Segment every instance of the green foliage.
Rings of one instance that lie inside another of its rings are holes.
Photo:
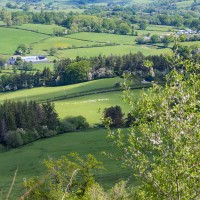
[[[144,36],[140,36],[136,38],[135,41],[136,42],[139,44],[145,44],[146,42]]]
[[[117,30],[118,33],[122,35],[126,35],[130,32],[130,28],[128,24],[126,23],[121,23],[119,26],[119,28]]]
[[[87,122],[85,117],[81,116],[78,116],[74,117],[68,117],[62,120],[61,128],[63,132],[70,132],[79,130],[83,130],[89,128],[89,126],[88,122]]]
[[[169,42],[173,42],[173,36],[165,36],[162,40],[163,43],[165,47],[169,47],[167,46],[171,43]]]
[[[30,178],[29,180],[24,181],[24,185],[27,191],[20,199],[42,199],[47,198],[50,200],[64,199],[79,200],[111,200],[109,199],[118,200],[131,200],[133,193],[133,188],[129,187],[127,182],[121,181],[113,186],[110,190],[106,191],[97,183],[95,181],[93,173],[98,170],[103,170],[102,163],[96,160],[91,154],[87,155],[85,159],[80,158],[80,156],[76,153],[70,153],[67,158],[64,156],[57,160],[50,159],[45,161],[46,169],[46,174],[42,180],[37,177]]]
[[[137,127],[132,127],[128,135],[119,130],[116,134],[111,130],[108,135],[113,139],[115,144],[123,151],[123,160],[125,165],[132,168],[135,176],[139,178],[142,182],[140,189],[136,193],[136,199],[150,199],[154,200],[167,199],[199,199],[199,189],[200,185],[199,178],[199,173],[200,131],[200,127],[199,123],[200,117],[200,100],[200,82],[199,65],[187,60],[183,60],[171,57],[171,65],[174,69],[167,77],[167,82],[164,87],[156,85],[141,95],[140,101],[136,103],[132,98],[132,94],[128,90],[124,92],[124,97],[126,101],[130,105],[131,115],[134,119]]]
[[[65,82],[69,84],[77,83],[87,81],[88,79],[88,74],[91,68],[90,63],[89,61],[83,60],[82,61],[74,62],[68,65],[65,70]]]
[[[120,182],[115,184],[109,191],[104,191],[104,189],[97,183],[95,183],[89,187],[86,191],[85,195],[83,196],[83,200],[111,200],[109,199],[116,200],[131,200],[132,198],[132,194],[133,192],[131,188],[127,187],[128,183],[124,181],[120,181]]]
[[[25,44],[20,44],[17,48],[17,50],[15,52],[16,55],[23,55],[24,56],[27,50],[27,48]]]
[[[60,128],[61,130],[60,131],[64,133],[67,132],[72,132],[76,131],[76,128],[74,124],[73,124],[69,121],[67,120],[69,119],[63,119],[61,123],[61,127]]]
[[[56,55],[58,50],[56,49],[58,48],[50,48],[49,53],[50,56],[55,56]]]
[[[13,22],[12,21],[12,16],[10,12],[6,10],[2,10],[2,18],[4,22],[6,25],[7,26],[11,26]]]
[[[17,102],[5,101],[0,107],[0,143],[4,144],[8,147],[14,148],[23,145],[44,137],[49,137],[57,134],[56,130],[59,125],[59,121],[58,116],[54,109],[54,105],[48,102],[42,104],[38,104],[32,101],[28,102],[24,101],[25,102]]]
[[[159,40],[159,36],[155,34],[151,36],[151,42],[154,44],[158,42]]]
[[[113,127],[122,127],[124,123],[123,116],[125,115],[123,114],[120,106],[113,106],[105,109],[104,110],[104,118],[105,118],[110,121],[110,125]]]
[[[120,167],[121,162],[116,160],[112,160],[108,157],[101,154],[102,151],[115,152],[118,150],[112,146],[113,145],[105,140],[106,136],[105,129],[90,129],[85,131],[62,134],[58,136],[46,139],[36,141],[30,145],[26,145],[19,148],[4,152],[0,152],[0,158],[1,162],[0,169],[0,187],[2,190],[2,199],[6,199],[7,190],[10,186],[11,181],[13,177],[14,170],[18,167],[19,168],[15,184],[12,191],[10,199],[19,199],[19,196],[22,195],[23,189],[22,184],[23,180],[30,178],[28,177],[39,176],[42,180],[42,178],[45,173],[45,168],[42,163],[44,159],[48,159],[48,157],[52,157],[56,159],[60,158],[62,155],[66,155],[66,152],[78,152],[82,157],[92,152],[96,159],[102,162],[106,170],[95,173],[95,179],[104,189],[108,189],[112,187],[116,182],[116,181],[124,179],[129,176],[129,171],[125,169]],[[98,118],[98,114],[93,118]],[[127,183],[127,187],[131,184]],[[119,97],[119,94],[115,95]]]
[[[87,155],[85,159],[83,159],[76,153],[72,153],[68,155],[68,157],[64,156],[57,160],[50,159],[45,161],[46,171],[46,175],[44,179],[40,180],[36,177],[37,178],[32,178],[24,182],[24,186],[27,188],[27,192],[23,195],[23,199],[25,197],[28,199],[42,199],[46,198],[52,200],[63,199],[78,199],[84,196],[86,192],[95,182],[94,178],[93,173],[98,170],[103,169],[102,163],[96,160],[91,154]]]
[[[141,30],[145,30],[147,27],[148,22],[145,20],[141,20],[139,23],[139,27]]]
[[[8,132],[5,137],[5,142],[8,147],[15,148],[20,146],[23,145],[23,141],[21,135],[21,131],[17,130],[15,131],[8,131]]]

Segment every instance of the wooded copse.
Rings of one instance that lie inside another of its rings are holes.
[[[8,147],[17,147],[31,142],[40,138],[56,135],[57,133],[56,131],[59,125],[59,121],[57,113],[55,112],[53,104],[49,103],[39,104],[33,101],[27,102],[26,101],[22,102],[6,101],[0,106],[0,143],[5,145]]]
[[[71,132],[88,128],[89,124],[87,123],[85,118],[81,116],[73,117],[69,117],[65,119],[61,120],[59,119],[57,114],[54,108],[54,104],[49,102],[40,104],[33,101],[25,102],[19,101],[6,101],[0,105],[0,145],[4,150],[4,146],[7,148],[15,148],[42,138],[50,137],[66,132]]]

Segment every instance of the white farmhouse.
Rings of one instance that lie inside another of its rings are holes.
[[[8,64],[13,65],[14,65],[17,59],[17,58],[21,58],[21,60],[23,60],[25,62],[31,62],[35,64],[42,63],[47,63],[51,62],[45,57],[47,56],[40,55],[38,56],[13,56],[8,60]]]

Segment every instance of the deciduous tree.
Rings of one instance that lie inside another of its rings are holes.
[[[115,133],[110,130],[109,135],[117,146],[123,151],[123,160],[125,165],[133,169],[133,173],[142,183],[140,188],[136,193],[135,199],[150,199],[154,200],[167,199],[175,200],[190,199],[196,200],[200,198],[200,175],[199,170],[200,159],[199,155],[200,149],[200,73],[199,75],[200,66],[191,61],[178,60],[173,56],[171,65],[174,69],[167,77],[167,82],[164,87],[156,85],[152,88],[142,94],[138,103],[134,101],[129,90],[124,91],[124,97],[126,101],[130,106],[130,114],[132,116],[132,127],[129,134],[119,131]],[[133,126],[137,124],[137,129]],[[126,84],[124,85],[128,88]]]

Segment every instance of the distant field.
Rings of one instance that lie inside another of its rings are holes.
[[[66,36],[66,37],[78,39],[90,41],[97,42],[111,43],[122,44],[134,44],[137,37],[138,36],[122,35],[113,34],[103,33],[98,33],[84,32],[80,32],[82,33],[77,33],[69,35]],[[145,35],[149,33],[151,35],[155,34],[160,35],[167,33],[169,33],[169,30],[173,29],[173,27],[167,26],[161,26],[153,25],[149,25],[146,30],[134,30],[138,32],[138,35]],[[134,27],[137,28],[137,27],[138,26]]]
[[[198,45],[196,46],[200,47],[200,41],[191,41],[189,42],[182,42],[181,44],[185,46],[191,46]]]
[[[112,34],[102,33],[98,33],[84,32],[80,32],[82,33],[77,33],[69,35],[67,35],[67,37],[72,38],[78,39],[91,41],[96,42],[110,43],[123,44],[133,44],[135,40],[136,37],[135,36],[121,35]]]
[[[40,43],[33,45],[34,50],[49,50],[51,48],[61,48],[75,47],[81,47],[85,46],[85,47],[97,44],[94,42],[89,42],[77,40],[68,38],[60,37],[52,37],[45,40]]]
[[[148,25],[146,29],[146,31],[158,31],[159,35],[160,34],[164,32],[168,33],[169,32],[173,30],[174,29],[175,30],[177,29],[171,26],[159,25]]]
[[[131,53],[129,52],[135,53],[140,51],[146,55],[153,54],[158,54],[170,52],[170,49],[158,49],[154,47],[144,45],[142,46],[135,45],[136,36],[124,35],[109,34],[103,33],[91,33],[85,32],[68,35],[65,37],[49,37],[43,34],[33,32],[29,31],[21,30],[10,28],[6,28],[0,27],[0,54],[5,54],[12,55],[15,51],[18,45],[24,43],[28,48],[31,44],[32,49],[31,51],[31,55],[40,55],[38,54],[48,55],[48,50],[51,48],[57,48],[59,51],[54,57],[50,58],[52,60],[56,58],[76,58],[77,56],[86,57],[96,56],[100,54],[105,55],[121,55]],[[43,33],[50,34],[53,32],[53,28],[59,26],[53,25],[30,24],[26,24],[18,27],[21,28],[37,31]],[[166,33],[169,27],[165,26],[149,26],[146,31],[138,30],[138,35],[147,34],[161,34]],[[95,47],[89,48],[90,46],[110,44],[110,43],[121,44],[117,46],[113,46]],[[73,48],[71,49],[65,49],[67,48]]]
[[[75,58],[78,56],[87,58],[93,56],[98,56],[99,54],[106,55],[122,55],[132,53],[136,53],[140,51],[141,52],[145,55],[150,55],[170,53],[172,51],[168,48],[158,48],[145,45],[133,45],[135,46],[127,45],[118,45],[116,46],[97,47],[90,48],[74,49],[62,50],[58,52],[58,56],[60,57],[69,58]]]
[[[18,171],[16,179],[11,195],[11,200],[16,200],[19,195],[23,193],[22,184],[23,180],[29,178],[33,176],[40,176],[44,174],[44,169],[43,160],[46,159],[51,158],[55,159],[61,156],[69,154],[71,152],[78,152],[82,157],[90,153],[94,155],[97,159],[103,162],[105,168],[102,172],[96,173],[96,180],[107,189],[113,186],[113,184],[117,182],[121,179],[127,179],[130,174],[127,170],[121,168],[121,162],[113,160],[101,154],[102,151],[111,152],[116,152],[116,150],[106,139],[106,129],[98,129],[100,130],[95,130],[80,132],[63,134],[52,138],[38,141],[20,148],[15,149],[4,153],[0,153],[0,158],[1,162],[0,169],[0,190],[3,194],[2,199],[6,199],[5,197],[11,184],[15,170],[18,168]]]
[[[188,42],[180,42],[181,45],[190,47],[195,46],[200,47],[200,41],[190,41]],[[169,43],[171,44],[168,46],[172,48],[174,44],[175,43]]]
[[[0,54],[4,54],[8,57],[14,53],[18,45],[23,43],[29,48],[31,44],[32,49],[30,55],[47,55],[50,60],[58,59],[63,58],[69,58],[73,59],[79,56],[89,58],[87,57],[98,56],[99,54],[106,55],[122,55],[132,53],[142,52],[145,55],[164,54],[172,51],[168,48],[162,48],[162,44],[160,47],[148,45],[139,45],[135,44],[136,36],[124,35],[109,34],[103,33],[94,33],[84,32],[68,35],[65,37],[51,37],[44,34],[37,33],[29,31],[13,29],[14,28],[6,28],[0,27]],[[174,29],[168,26],[148,25],[147,30],[138,30],[138,35],[144,35],[149,34],[151,35],[156,34],[160,35],[162,34],[169,33],[169,28]],[[26,24],[19,27],[34,30],[38,30],[38,32],[51,34],[55,25],[46,25]],[[58,50],[56,54],[52,57],[48,56],[48,51],[52,48],[57,48]],[[108,46],[114,43],[118,45]]]
[[[64,28],[57,25],[52,25],[36,24],[25,24],[18,26],[13,26],[18,28],[20,29],[24,29],[39,32],[37,33],[52,34],[55,32],[53,32],[54,28]]]
[[[39,101],[43,100],[50,99],[54,102],[56,111],[61,119],[70,116],[74,116],[83,115],[87,119],[91,126],[95,125],[95,124],[99,123],[100,116],[98,113],[98,109],[104,109],[104,108],[116,105],[121,105],[124,111],[124,112],[128,112],[127,105],[124,104],[121,97],[123,91],[107,92],[101,93],[97,93],[99,89],[114,88],[115,82],[123,82],[123,79],[117,78],[109,78],[107,79],[103,79],[77,84],[67,86],[53,87],[43,87],[16,91],[14,92],[0,93],[0,100],[1,102],[7,99],[10,100],[34,100]],[[73,98],[56,101],[54,101],[55,98],[68,96],[71,95],[75,95],[81,97],[73,97]],[[136,98],[138,98],[141,90],[133,90]],[[91,95],[81,96],[79,95],[85,94],[85,92],[91,92],[95,93]]]
[[[154,31],[153,29],[154,27],[151,26],[149,27],[145,30],[135,30],[138,32],[138,36],[144,35],[148,35],[146,34],[151,35],[157,34],[155,35],[161,35],[165,34],[170,33],[169,31],[165,31],[165,28],[162,29],[158,27],[157,28],[156,26]]]
[[[114,87],[115,82],[123,81],[123,79],[117,78],[110,78],[108,79],[102,79],[88,82],[71,85],[66,86],[54,87],[44,87],[34,88],[30,89],[20,90],[13,92],[0,93],[0,102],[1,102],[7,99],[14,100],[37,100],[35,101],[50,99],[66,95],[70,95],[88,91],[95,90],[103,88]]]
[[[6,28],[0,27],[0,54],[13,54],[17,48],[19,44],[25,44],[28,46],[32,43],[37,42],[47,37],[45,35],[37,33],[29,32],[22,30],[18,30],[10,28]]]

